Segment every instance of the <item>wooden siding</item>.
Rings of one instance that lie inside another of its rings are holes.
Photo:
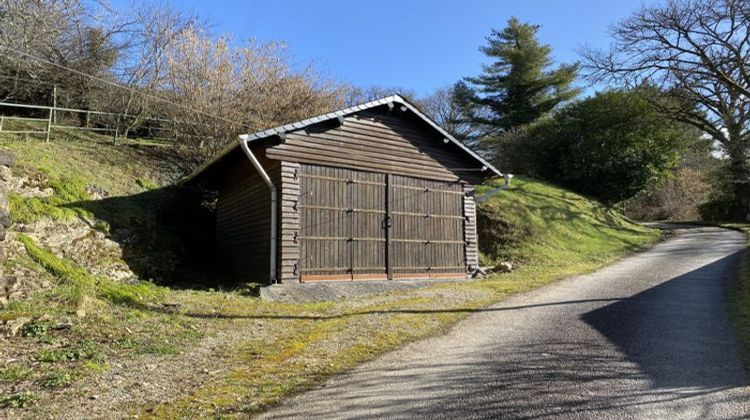
[[[475,270],[479,264],[478,237],[477,232],[476,205],[474,193],[474,186],[466,184],[463,186],[464,198],[463,206],[464,222],[464,237],[466,245],[465,249],[466,257],[466,262],[468,270]]]
[[[467,155],[454,144],[446,144],[434,130],[425,126],[425,122],[415,121],[407,115],[394,110],[391,114],[369,111],[346,117],[340,126],[311,128],[288,133],[284,141],[267,149],[267,156],[272,159],[332,166],[446,181],[456,181],[460,179],[472,183],[482,182],[481,164]]]
[[[268,187],[244,155],[233,161],[224,173],[224,177],[217,201],[217,235],[219,251],[226,263],[230,264],[238,281],[247,282],[268,282],[270,265],[270,192]],[[270,161],[259,156],[264,167],[274,182],[280,183],[280,164],[276,161]]]
[[[298,262],[300,258],[300,211],[299,207],[300,189],[300,164],[286,161],[280,163],[281,193],[279,207],[279,258],[278,277],[281,282],[299,281],[299,269]]]

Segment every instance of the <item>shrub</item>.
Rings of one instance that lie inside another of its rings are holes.
[[[690,221],[703,219],[699,209],[707,203],[711,187],[705,174],[698,170],[690,168],[682,168],[672,176],[643,191],[621,205],[625,215],[636,220],[657,220]]]
[[[610,205],[632,197],[651,183],[663,177],[674,169],[678,160],[681,141],[686,134],[677,126],[658,114],[638,92],[616,90],[598,94],[565,107],[551,118],[520,130],[502,135],[492,145],[495,149],[493,154],[504,168],[513,168],[519,173],[535,176],[597,199],[605,204]]]

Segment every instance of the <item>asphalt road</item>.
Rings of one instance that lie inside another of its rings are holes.
[[[727,319],[724,293],[727,280],[735,278],[744,240],[740,233],[714,228],[692,228],[678,231],[676,237],[595,273],[568,279],[510,299],[466,319],[445,335],[414,343],[329,381],[322,387],[296,396],[261,416],[265,418],[559,418],[750,418],[750,390]]]

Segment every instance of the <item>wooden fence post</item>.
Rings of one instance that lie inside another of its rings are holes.
[[[113,142],[116,146],[117,143],[118,137],[118,132],[120,119],[120,115],[118,114],[115,125],[113,140]]]
[[[56,85],[54,86],[53,87],[53,103],[52,105],[53,109],[52,120],[52,124],[57,125],[56,111],[55,109],[57,105],[57,89]]]
[[[50,141],[50,136],[52,125],[53,118],[54,108],[50,108],[48,117],[47,124],[46,136],[45,141],[48,142]]]
[[[4,116],[0,115],[0,132],[2,132],[3,124],[4,120]]]

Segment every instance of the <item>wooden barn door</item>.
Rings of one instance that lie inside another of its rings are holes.
[[[460,277],[466,274],[463,202],[464,196],[461,184],[338,168],[302,164],[300,174],[300,199],[298,205],[300,213],[300,254],[299,269],[301,281]]]
[[[390,179],[390,194],[389,211],[390,217],[389,248],[388,252],[391,257],[392,278],[439,278],[462,277],[466,272],[463,202],[464,198],[462,185],[458,183],[427,180],[393,175]]]
[[[386,178],[384,174],[312,165],[302,165],[300,176],[300,254],[299,269],[301,281],[334,280],[387,279],[386,245]]]

